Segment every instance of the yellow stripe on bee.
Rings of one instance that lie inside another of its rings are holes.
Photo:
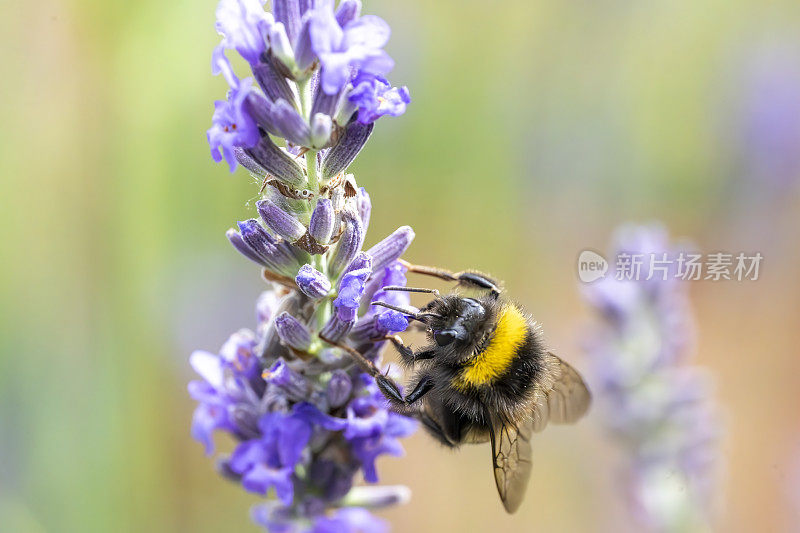
[[[502,310],[496,327],[488,346],[472,360],[464,368],[454,381],[453,386],[460,389],[488,384],[503,375],[513,361],[517,351],[525,341],[529,328],[527,319],[516,306],[510,305]]]

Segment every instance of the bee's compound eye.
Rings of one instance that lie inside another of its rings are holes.
[[[455,332],[452,330],[442,330],[444,331],[434,332],[434,339],[438,346],[444,346],[451,343],[455,340],[456,336]]]

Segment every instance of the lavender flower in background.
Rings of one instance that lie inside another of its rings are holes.
[[[728,100],[736,103],[735,109],[726,109],[727,116],[732,117],[732,128],[727,128],[737,136],[732,141],[732,148],[738,155],[739,163],[736,167],[752,185],[753,190],[782,194],[796,186],[800,178],[800,65],[800,50],[793,35],[789,36],[773,35],[769,41],[751,46],[746,52],[745,67],[731,85],[738,92]]]
[[[715,499],[720,418],[713,404],[710,378],[702,369],[689,365],[687,359],[691,352],[693,333],[685,285],[671,276],[665,281],[658,276],[646,281],[617,280],[613,275],[584,286],[584,298],[598,314],[599,322],[587,346],[594,368],[594,390],[604,409],[604,424],[626,452],[625,480],[632,513],[641,525],[655,531],[704,531],[710,528]],[[633,254],[672,253],[666,231],[659,227],[625,226],[618,230],[610,257],[623,253]]]
[[[189,362],[202,379],[189,383],[189,393],[198,403],[192,423],[192,434],[211,456],[215,451],[213,434],[221,430],[237,442],[231,453],[218,457],[218,471],[250,492],[269,498],[252,510],[253,521],[274,532],[380,532],[388,527],[367,510],[407,502],[410,492],[404,487],[353,487],[354,478],[360,471],[368,484],[379,481],[375,461],[381,455],[402,455],[400,440],[416,429],[416,421],[390,411],[374,380],[352,364],[351,356],[338,346],[346,344],[378,363],[387,335],[405,330],[409,323],[402,314],[370,305],[376,295],[398,305],[409,305],[408,293],[381,293],[382,287],[405,284],[405,269],[398,260],[414,238],[413,230],[405,225],[368,250],[362,251],[371,213],[370,197],[345,170],[367,141],[377,117],[402,114],[410,100],[406,88],[392,88],[384,77],[394,64],[382,49],[389,37],[389,26],[376,16],[361,16],[359,0],[343,0],[335,10],[333,1],[274,0],[270,14],[259,0],[221,0],[217,9],[217,28],[223,39],[212,55],[212,72],[223,75],[230,87],[227,101],[217,101],[208,138],[214,161],[226,161],[234,172],[237,162],[264,180],[262,198],[255,205],[259,217],[243,221],[226,235],[236,250],[259,267],[270,288],[258,298],[256,331],[242,330],[233,335],[218,354],[197,351]],[[250,65],[253,77],[239,80],[225,55],[233,49]]]

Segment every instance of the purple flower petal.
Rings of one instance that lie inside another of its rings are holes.
[[[334,301],[334,306],[337,311],[338,318],[343,321],[351,321],[355,318],[357,311],[361,304],[361,298],[364,292],[365,283],[371,272],[368,262],[365,267],[353,270],[348,270],[342,277],[340,281],[337,298]]]
[[[234,49],[247,61],[252,64],[257,63],[266,48],[265,36],[273,21],[272,15],[265,12],[259,0],[220,0],[216,10],[216,30],[224,36],[222,44],[225,48]]]
[[[208,383],[214,388],[218,388],[222,387],[224,378],[224,372],[221,358],[218,356],[205,351],[197,350],[190,355],[190,364],[195,371]]]
[[[277,443],[278,454],[282,465],[292,467],[297,464],[305,447],[311,438],[312,430],[308,422],[297,416],[290,416],[285,418],[281,426]]]
[[[335,15],[336,20],[341,27],[345,27],[350,22],[358,18],[360,14],[361,6],[360,0],[342,0],[337,8]]]
[[[228,164],[232,173],[236,168],[237,162],[234,147],[251,147],[259,141],[260,136],[255,121],[244,107],[252,84],[252,78],[247,78],[229,92],[228,101],[216,101],[211,127],[207,132],[207,137],[211,150],[211,155],[215,162],[220,162],[224,159]]]
[[[206,404],[201,404],[195,409],[192,421],[191,432],[192,437],[203,445],[206,455],[212,455],[214,451],[214,446],[212,434],[216,429],[223,428],[228,426],[228,422],[226,410],[218,406]]]
[[[288,37],[293,43],[299,32],[301,24],[301,16],[299,0],[273,0],[273,11],[276,20],[284,24]]]
[[[346,427],[347,421],[343,419],[327,415],[321,412],[317,407],[310,403],[305,402],[295,405],[294,410],[295,415],[310,423],[331,431],[340,431]]]
[[[358,121],[364,124],[368,124],[385,115],[400,116],[405,112],[407,105],[410,101],[410,96],[407,87],[392,87],[383,77],[359,76],[353,83],[355,88],[348,94],[348,100],[358,108]]]
[[[247,490],[258,494],[265,495],[270,488],[274,488],[278,499],[285,505],[291,505],[293,500],[293,485],[291,477],[293,469],[289,468],[272,468],[262,464],[256,464],[242,476],[242,486]]]
[[[323,91],[328,94],[334,94],[341,90],[350,80],[352,70],[360,70],[378,75],[386,74],[393,66],[391,59],[381,48],[387,43],[390,33],[388,25],[381,19],[375,16],[352,17],[343,28],[337,20],[330,6],[316,8],[312,13],[309,26],[309,36],[312,48],[319,58],[322,65],[320,80]],[[351,18],[350,7],[341,12],[343,19]]]
[[[389,530],[387,523],[383,520],[376,517],[369,513],[366,509],[353,507],[339,509],[330,516],[325,516],[317,518],[310,533],[387,533]]]
[[[390,334],[405,331],[409,324],[408,319],[402,314],[393,310],[389,310],[378,315],[377,322],[379,328],[384,329]]]
[[[267,462],[268,454],[263,442],[259,438],[242,442],[235,448],[229,460],[229,466],[234,473],[243,474],[259,463]]]

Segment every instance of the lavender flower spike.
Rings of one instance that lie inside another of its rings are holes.
[[[713,513],[713,494],[720,423],[713,401],[707,375],[700,369],[686,364],[686,356],[691,346],[691,323],[685,286],[673,276],[664,279],[657,277],[647,280],[618,280],[610,276],[584,286],[586,299],[598,313],[600,322],[588,344],[588,349],[594,361],[596,390],[605,406],[605,423],[610,433],[622,443],[629,454],[625,477],[628,481],[632,515],[644,527],[658,531],[704,531],[710,529]],[[642,254],[646,262],[665,253],[673,255],[663,228],[630,226],[619,229],[615,241],[615,253]],[[643,264],[640,272],[647,272],[650,264]]]
[[[236,332],[217,354],[203,351],[193,354],[190,362],[201,378],[189,383],[189,393],[197,402],[190,431],[209,455],[214,453],[214,433],[223,432],[236,443],[232,453],[217,459],[219,473],[249,491],[269,498],[252,509],[252,519],[272,532],[311,533],[377,533],[387,530],[387,524],[369,513],[368,509],[405,503],[410,492],[403,487],[352,487],[357,474],[370,483],[377,482],[376,457],[403,454],[399,439],[416,430],[416,421],[390,411],[374,380],[353,363],[353,356],[336,344],[351,346],[379,366],[386,333],[402,331],[409,325],[403,314],[369,305],[373,295],[399,305],[408,305],[408,294],[382,290],[385,286],[405,284],[404,267],[396,261],[414,237],[410,228],[402,228],[367,252],[361,251],[372,208],[367,192],[359,188],[353,174],[343,174],[366,143],[379,116],[401,114],[409,100],[406,89],[394,89],[383,77],[393,65],[383,48],[389,36],[388,24],[375,16],[362,16],[360,0],[342,0],[334,12],[334,0],[219,0],[216,25],[223,38],[212,54],[212,73],[222,74],[230,88],[227,101],[217,101],[208,139],[214,161],[226,160],[232,172],[239,163],[265,184],[255,207],[262,220],[251,218],[225,234],[239,253],[262,267],[253,274],[268,282],[269,289],[258,299],[255,329]],[[235,49],[245,60],[253,76],[239,79],[225,53]]]

